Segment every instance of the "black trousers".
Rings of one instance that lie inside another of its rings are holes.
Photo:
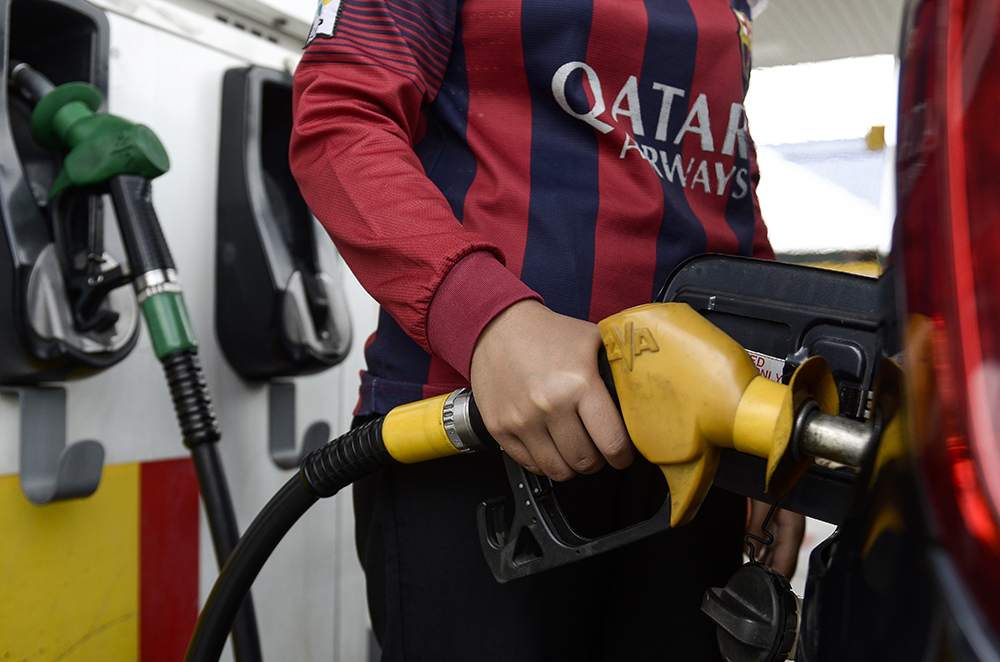
[[[746,512],[745,498],[713,488],[693,523],[605,554],[504,584],[497,584],[485,563],[478,538],[475,515],[479,502],[510,492],[499,451],[385,469],[353,485],[358,552],[366,573],[369,610],[384,662],[511,662],[675,660],[685,662],[719,660],[713,624],[698,609],[707,587],[724,585],[742,562],[741,549]],[[654,513],[667,491],[660,470],[641,460],[624,472],[607,469],[594,476],[580,476],[558,486],[560,503],[579,532],[592,536]]]

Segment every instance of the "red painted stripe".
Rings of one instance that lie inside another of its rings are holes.
[[[689,2],[698,26],[697,54],[688,105],[689,110],[701,93],[706,94],[714,143],[714,153],[703,151],[698,133],[688,133],[685,138],[682,151],[685,167],[694,162],[687,180],[686,196],[690,206],[705,228],[707,241],[706,252],[738,253],[738,240],[726,221],[725,206],[733,187],[733,179],[729,181],[723,195],[717,196],[716,163],[721,163],[726,173],[734,166],[734,157],[721,154],[732,102],[743,98],[742,77],[742,61],[739,46],[739,24],[734,12],[719,9],[717,3]],[[704,162],[707,171],[710,191],[706,192],[701,181],[694,183],[699,167]]]
[[[600,203],[595,230],[594,276],[589,319],[596,322],[625,308],[648,302],[656,270],[656,244],[660,223],[649,221],[662,219],[664,206],[662,186],[656,173],[638,149],[629,149],[622,155],[627,135],[632,137],[631,145],[635,145],[632,122],[627,115],[612,116],[615,99],[633,74],[638,80],[643,68],[648,19],[644,2],[623,3],[618,0],[595,0],[587,61],[598,74],[606,110],[599,119],[616,128],[605,135],[595,131],[599,144],[599,174]],[[627,101],[622,101],[623,110],[628,107]],[[650,109],[643,109],[648,117]]]
[[[140,479],[140,580],[139,645],[141,662],[175,662],[183,658],[198,615],[199,544],[199,501],[196,477],[192,461],[188,458],[142,463]]]
[[[469,98],[467,141],[473,154],[495,152],[495,158],[478,162],[476,175],[464,200],[463,219],[464,228],[474,232],[481,228],[489,228],[488,234],[503,252],[508,269],[520,277],[527,237],[530,184],[531,132],[532,117],[530,97],[525,73],[520,29],[521,23],[520,3],[511,3],[510,11],[474,11],[475,3],[465,3],[462,20]],[[509,56],[502,63],[492,59],[497,47],[482,48],[483,43],[500,45]],[[477,121],[481,114],[491,117],[489,121]],[[509,181],[512,176],[518,177],[517,181]]]

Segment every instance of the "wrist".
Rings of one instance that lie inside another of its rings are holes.
[[[481,251],[467,255],[455,264],[436,291],[428,313],[428,339],[432,352],[444,360],[468,379],[470,374],[472,355],[479,337],[492,321],[513,305],[526,300],[541,301],[541,297],[522,282],[490,253]]]

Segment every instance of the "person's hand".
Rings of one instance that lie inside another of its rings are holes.
[[[754,540],[749,541],[754,547],[755,560],[760,562],[790,579],[794,573],[797,565],[798,557],[805,530],[805,519],[802,515],[777,508],[768,523],[768,529],[775,541],[766,546]],[[767,503],[751,499],[750,515],[747,532],[766,539],[761,530],[761,526],[770,507]]]
[[[620,415],[598,373],[597,358],[602,341],[596,325],[552,312],[536,300],[525,300],[512,305],[491,321],[479,336],[471,361],[471,384],[486,427],[504,450],[517,462],[533,473],[543,474],[556,481],[567,480],[578,473],[591,474],[603,467],[606,462],[619,469],[631,464],[635,452]]]

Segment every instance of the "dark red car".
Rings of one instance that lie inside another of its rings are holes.
[[[890,268],[881,279],[884,353],[903,365],[905,394],[898,429],[882,436],[859,512],[846,521],[811,557],[797,656],[798,661],[1000,660],[1000,281],[1000,3],[995,0],[918,0],[908,4],[901,36],[897,176],[898,213]]]

